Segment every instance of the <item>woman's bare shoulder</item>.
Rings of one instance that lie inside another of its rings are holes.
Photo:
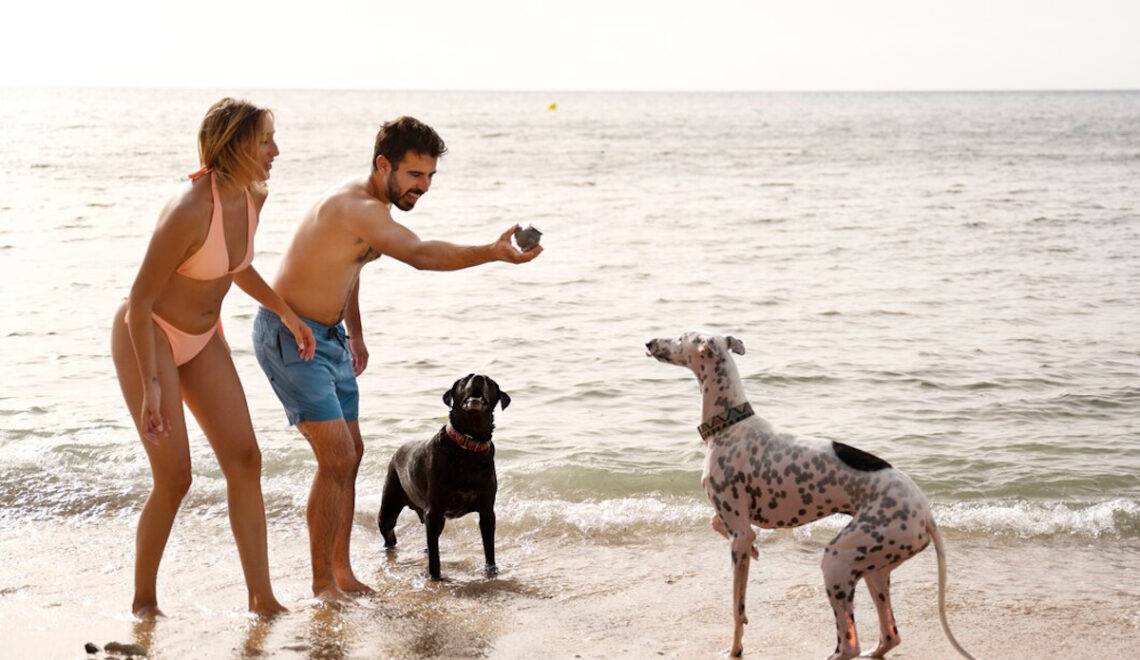
[[[213,200],[208,180],[201,179],[183,183],[168,199],[159,216],[157,229],[169,231],[197,233],[207,229],[213,210]]]

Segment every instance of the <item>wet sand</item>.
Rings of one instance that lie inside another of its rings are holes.
[[[354,539],[354,560],[359,574],[377,588],[377,594],[343,608],[321,607],[308,599],[308,556],[303,527],[274,528],[269,537],[275,590],[291,612],[268,621],[244,613],[245,592],[226,520],[180,519],[160,576],[160,604],[168,616],[155,622],[137,622],[130,615],[133,522],[124,520],[64,527],[52,522],[5,524],[0,550],[8,559],[0,569],[0,625],[5,632],[0,656],[30,658],[111,657],[84,652],[84,643],[137,642],[154,658],[654,658],[719,658],[730,641],[728,545],[707,528],[667,535],[644,532],[629,538],[590,538],[577,533],[561,538],[533,538],[521,530],[503,530],[498,545],[500,577],[485,579],[474,517],[450,522],[441,543],[444,582],[426,581],[420,528],[411,516],[401,518],[399,551],[386,554],[368,516],[360,515]],[[949,536],[948,616],[958,640],[978,658],[1097,659],[1132,657],[1140,628],[1140,549],[1110,542],[1092,546],[1059,538],[1048,542]],[[820,582],[818,562],[827,535],[781,532],[762,538],[749,582],[745,657],[826,659],[834,647],[833,622]],[[957,658],[936,623],[936,562],[930,549],[894,573],[893,597],[903,643],[889,658]],[[872,650],[879,636],[873,608],[863,588],[855,598],[862,649]]]

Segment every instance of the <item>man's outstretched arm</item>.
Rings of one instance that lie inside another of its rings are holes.
[[[370,209],[375,215],[371,218],[354,218],[349,224],[373,249],[421,270],[446,271],[459,270],[495,261],[503,261],[516,264],[529,262],[542,253],[542,246],[523,252],[511,244],[511,237],[519,225],[512,226],[495,241],[489,244],[468,246],[437,240],[424,241],[408,228],[392,220],[386,209]]]

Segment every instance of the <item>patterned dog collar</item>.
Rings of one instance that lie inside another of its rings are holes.
[[[749,402],[746,402],[738,406],[733,407],[724,413],[716,415],[698,426],[698,430],[703,440],[707,442],[708,438],[716,433],[734,425],[739,422],[751,417],[755,414]]]
[[[449,422],[445,427],[445,431],[448,437],[460,447],[464,449],[478,453],[488,453],[494,444],[490,441],[481,442],[476,440],[473,437],[457,432]]]

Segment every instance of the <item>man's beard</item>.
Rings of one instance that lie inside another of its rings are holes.
[[[409,189],[402,194],[396,186],[394,173],[390,173],[387,182],[387,194],[390,201],[398,208],[402,211],[408,211],[414,208],[417,199],[412,199],[405,197],[410,193],[416,193],[420,196],[425,193],[414,188]]]

